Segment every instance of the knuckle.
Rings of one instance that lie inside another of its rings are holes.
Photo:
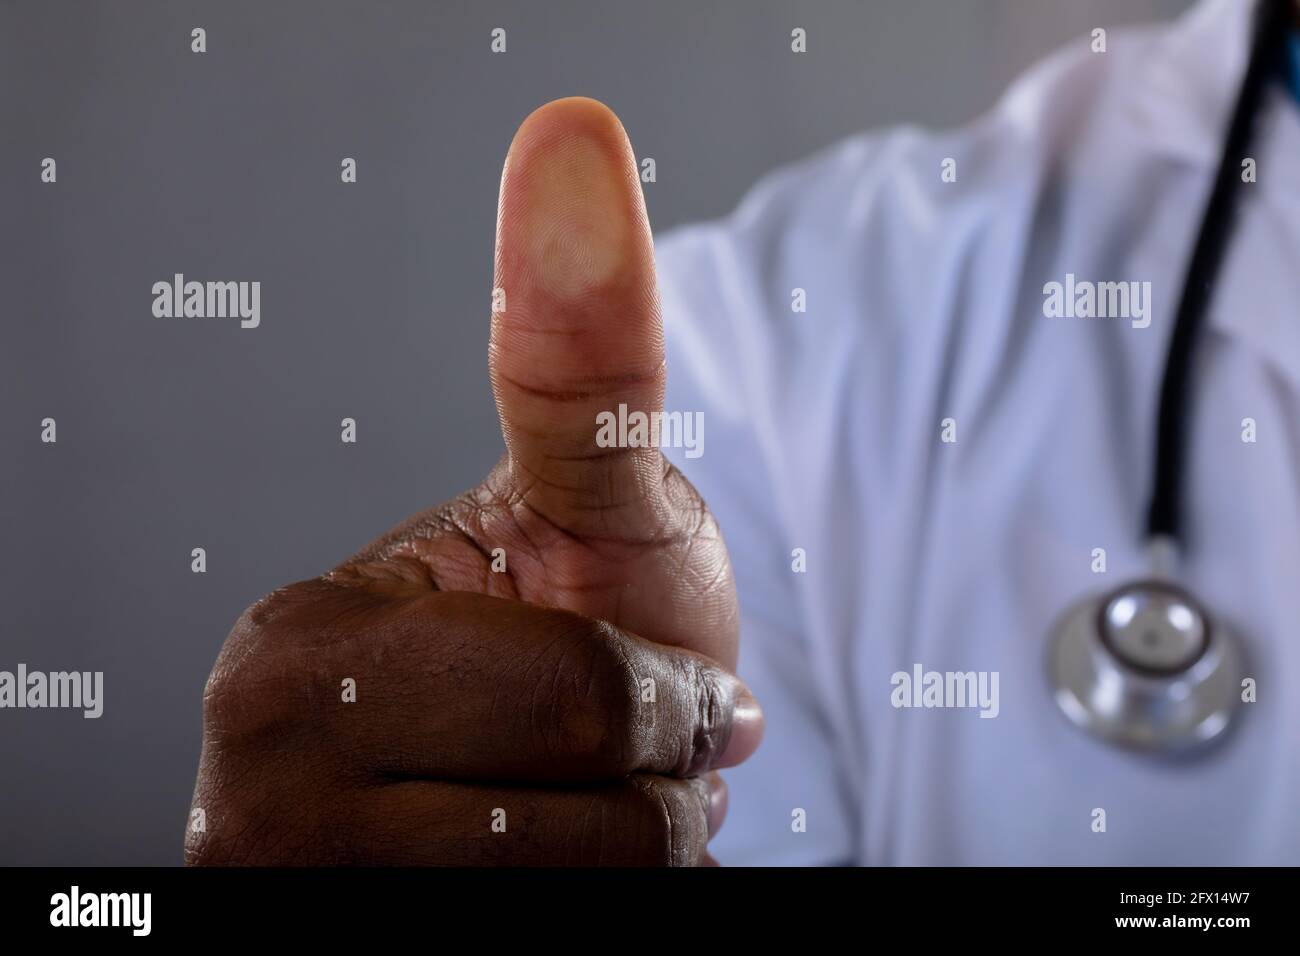
[[[668,696],[665,705],[655,713],[654,734],[659,750],[656,769],[675,777],[684,778],[698,775],[711,767],[725,746],[731,706],[731,695],[722,673],[695,655],[678,652],[667,657],[667,669],[675,691]]]
[[[348,841],[360,768],[336,718],[339,676],[341,663],[357,664],[354,638],[365,606],[356,590],[317,579],[283,587],[251,605],[236,619],[205,685],[203,746],[193,807],[202,811],[203,829],[187,828],[183,858],[188,866],[271,864],[286,865],[348,862],[358,849]]]
[[[639,849],[641,860],[651,865],[668,866],[688,866],[697,864],[703,855],[707,842],[707,816],[704,806],[693,782],[672,780],[646,775],[635,775],[629,778],[627,790],[631,844]]]
[[[265,643],[259,628],[253,621],[251,607],[242,613],[229,634],[207,679],[203,694],[204,724],[207,731],[225,735],[239,729],[247,715],[248,703],[243,687],[250,670],[260,663],[261,653],[257,648]]]
[[[328,781],[276,767],[272,769],[260,763],[241,760],[235,754],[204,754],[193,806],[203,811],[203,828],[187,827],[183,858],[187,866],[226,866],[312,863],[321,856],[323,846],[320,837],[322,792],[333,792]],[[332,798],[328,804],[336,809],[342,801]]]
[[[690,776],[701,773],[713,766],[721,756],[729,735],[732,694],[718,670],[693,660],[691,666],[694,672],[693,683],[697,691],[691,702],[696,709],[689,723],[690,752],[684,756],[682,776]]]
[[[567,627],[562,639],[556,642],[552,681],[547,706],[538,710],[546,714],[560,748],[577,756],[591,772],[604,776],[626,776],[641,764],[643,745],[638,729],[638,678],[634,658],[623,635],[604,622],[585,620]]]
[[[210,792],[205,797],[202,808],[206,817],[205,827],[201,832],[187,827],[184,849],[185,866],[200,867],[230,866],[253,862],[255,854],[247,839],[248,835],[260,829],[251,817],[247,816],[244,807],[226,797]],[[201,802],[196,797],[196,806]]]
[[[203,699],[205,734],[225,740],[253,738],[291,719],[290,703],[295,695],[287,691],[296,679],[297,667],[289,638],[293,626],[287,612],[306,597],[307,591],[302,585],[290,585],[263,598],[246,609],[236,621],[221,650],[205,685]]]

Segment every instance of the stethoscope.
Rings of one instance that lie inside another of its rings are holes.
[[[1178,556],[1182,472],[1190,404],[1189,375],[1195,340],[1224,257],[1242,182],[1242,161],[1247,157],[1267,84],[1281,67],[1291,0],[1262,0],[1255,25],[1249,63],[1224,144],[1221,161],[1182,289],[1161,388],[1152,493],[1146,526],[1152,576],[1082,600],[1058,622],[1049,652],[1049,676],[1057,704],[1071,721],[1108,742],[1135,750],[1174,754],[1196,750],[1223,736],[1241,703],[1244,660],[1238,638],[1172,577]]]

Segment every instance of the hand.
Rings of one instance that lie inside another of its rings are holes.
[[[705,845],[725,810],[725,789],[715,771],[746,759],[762,737],[762,713],[735,676],[738,612],[728,556],[716,524],[693,487],[653,448],[598,448],[596,416],[602,411],[662,409],[666,369],[651,238],[632,149],[615,115],[595,101],[569,98],[543,106],[524,122],[509,149],[499,199],[490,370],[507,452],[474,490],[404,523],[331,573],[271,593],[241,615],[223,649],[206,688],[204,745],[186,851],[187,863],[205,864],[694,864],[708,861]]]

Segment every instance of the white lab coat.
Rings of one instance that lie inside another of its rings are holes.
[[[1086,36],[1023,75],[990,114],[951,134],[905,129],[863,135],[761,181],[730,219],[677,230],[657,242],[669,351],[669,410],[705,411],[704,456],[670,453],[718,514],[734,560],[744,617],[740,669],[766,709],[768,738],[750,763],[730,771],[731,813],[713,847],[723,864],[1300,864],[1300,161],[1300,110],[1280,85],[1270,97],[1256,148],[1258,182],[1251,185],[1198,350],[1186,488],[1186,585],[1241,633],[1259,692],[1228,741],[1202,759],[1178,763],[1118,751],[1080,732],[1055,709],[1044,674],[1048,630],[1067,604],[1147,571],[1141,533],[1149,490],[1157,395],[1179,291],[1248,53],[1250,6],[1239,0],[1209,0],[1172,25],[1110,36],[1107,53],[1094,53]],[[1000,715],[989,720],[972,710],[894,708],[890,675],[919,663],[927,669],[1000,673]],[[1070,273],[1081,279],[1152,282],[1152,323],[1043,316],[1044,285]],[[956,159],[957,182],[941,182],[941,162]],[[957,442],[941,442],[942,419],[955,419]],[[792,312],[793,289],[806,289],[807,313]],[[1243,418],[1255,419],[1257,442],[1242,442]],[[792,571],[792,549],[805,549],[807,572]],[[1094,548],[1106,549],[1107,572],[1093,573]]]

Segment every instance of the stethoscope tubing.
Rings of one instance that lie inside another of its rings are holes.
[[[1236,636],[1198,600],[1175,582],[1180,549],[1186,548],[1182,516],[1187,433],[1193,410],[1191,372],[1197,340],[1212,301],[1245,191],[1244,162],[1252,151],[1269,82],[1284,73],[1291,0],[1259,0],[1249,59],[1224,141],[1218,168],[1186,270],[1160,389],[1151,493],[1144,532],[1153,558],[1153,577],[1126,584],[1105,595],[1087,598],[1070,608],[1057,624],[1048,657],[1048,680],[1060,710],[1075,724],[1106,741],[1128,749],[1166,754],[1187,754],[1224,737],[1238,709],[1245,654]]]

